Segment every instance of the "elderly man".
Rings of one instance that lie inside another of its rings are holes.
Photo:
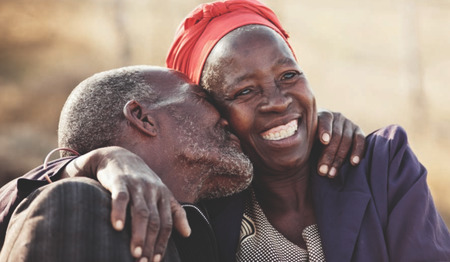
[[[199,87],[187,83],[182,74],[162,68],[145,66],[135,66],[104,72],[89,78],[76,87],[68,99],[62,111],[59,129],[59,144],[85,155],[70,162],[60,176],[86,176],[95,174],[105,187],[112,190],[114,200],[122,196],[114,196],[114,192],[127,192],[108,188],[118,178],[113,176],[114,161],[101,162],[109,154],[121,154],[121,160],[126,156],[134,171],[127,173],[126,167],[121,166],[123,176],[132,177],[140,167],[143,173],[149,173],[148,164],[171,190],[178,201],[192,204],[202,199],[227,196],[241,191],[250,184],[252,176],[252,165],[240,149],[239,140],[225,129],[228,124],[205,98],[205,94]],[[84,178],[69,178],[47,185],[36,190],[19,205],[11,219],[1,253],[0,261],[133,261],[134,257],[144,260],[142,246],[135,246],[129,249],[130,231],[135,235],[147,229],[133,226],[129,228],[129,218],[124,226],[128,230],[116,231],[108,221],[111,210],[111,196],[95,180]],[[188,239],[177,238],[185,249],[177,251],[172,241],[169,244],[166,260],[177,261],[190,261],[189,255],[198,257],[200,251],[205,262],[217,259],[212,231],[202,211],[194,205],[185,205],[193,232]],[[131,216],[135,219],[140,219],[138,214],[148,218],[149,203],[143,198],[132,198]],[[116,228],[123,228],[123,218],[116,221]],[[27,188],[26,184],[19,184],[19,195],[21,187]],[[161,260],[159,254],[153,260]],[[152,195],[150,191],[143,194]]]

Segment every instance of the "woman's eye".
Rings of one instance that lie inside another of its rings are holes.
[[[292,79],[298,75],[300,75],[300,73],[298,72],[290,72],[286,73],[283,75],[281,80],[288,80]]]
[[[246,95],[250,93],[251,91],[251,89],[247,88],[244,89],[236,93],[235,97]]]

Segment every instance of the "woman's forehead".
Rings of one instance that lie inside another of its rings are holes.
[[[240,27],[230,32],[223,37],[217,44],[232,43],[230,44],[235,43],[256,37],[260,37],[264,36],[268,38],[272,38],[278,35],[281,38],[276,31],[268,27],[261,25],[245,25],[247,26]]]
[[[283,49],[289,49],[288,44],[284,40],[277,32],[272,29],[265,26],[257,25],[249,25],[237,29],[231,32],[226,35],[216,44],[207,60],[220,58],[226,61],[228,57],[236,54],[245,49],[252,50],[255,44],[261,45],[266,44],[274,46],[278,46]]]
[[[213,49],[207,59],[207,63],[205,65],[204,71],[209,71],[208,67],[214,67],[216,72],[219,68],[221,72],[226,69],[231,70],[230,65],[237,60],[242,60],[247,59],[247,62],[252,62],[252,60],[256,59],[261,55],[269,55],[256,53],[254,51],[259,48],[264,48],[268,47],[276,52],[285,54],[284,60],[291,60],[295,61],[295,57],[292,52],[289,46],[281,36],[277,32],[270,28],[258,25],[251,25],[235,30],[231,32],[221,39]],[[281,58],[277,58],[278,61]]]

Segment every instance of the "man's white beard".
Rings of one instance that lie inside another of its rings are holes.
[[[242,191],[250,185],[253,175],[253,167],[248,157],[244,154],[231,142],[228,134],[220,127],[215,128],[214,134],[208,133],[208,137],[197,137],[201,134],[205,134],[201,127],[196,126],[191,122],[185,119],[179,126],[184,128],[179,132],[183,134],[179,138],[180,149],[178,156],[179,161],[184,165],[190,169],[198,170],[197,178],[201,177],[201,180],[195,179],[190,180],[198,183],[198,192],[197,200],[207,199],[228,196]],[[189,177],[185,177],[185,182],[189,183]]]

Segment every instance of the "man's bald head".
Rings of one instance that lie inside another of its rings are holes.
[[[154,84],[153,78],[158,78],[159,74],[163,73],[167,73],[167,69],[150,66],[132,66],[113,70],[96,74],[88,78],[79,84],[72,92],[68,98],[62,110],[60,118],[58,133],[58,142],[60,147],[68,147],[73,149],[82,154],[98,148],[116,144],[121,134],[120,130],[125,120],[122,109],[128,101],[133,100],[144,103],[156,103],[160,95],[158,91],[159,86]],[[178,81],[182,81],[181,76]]]

